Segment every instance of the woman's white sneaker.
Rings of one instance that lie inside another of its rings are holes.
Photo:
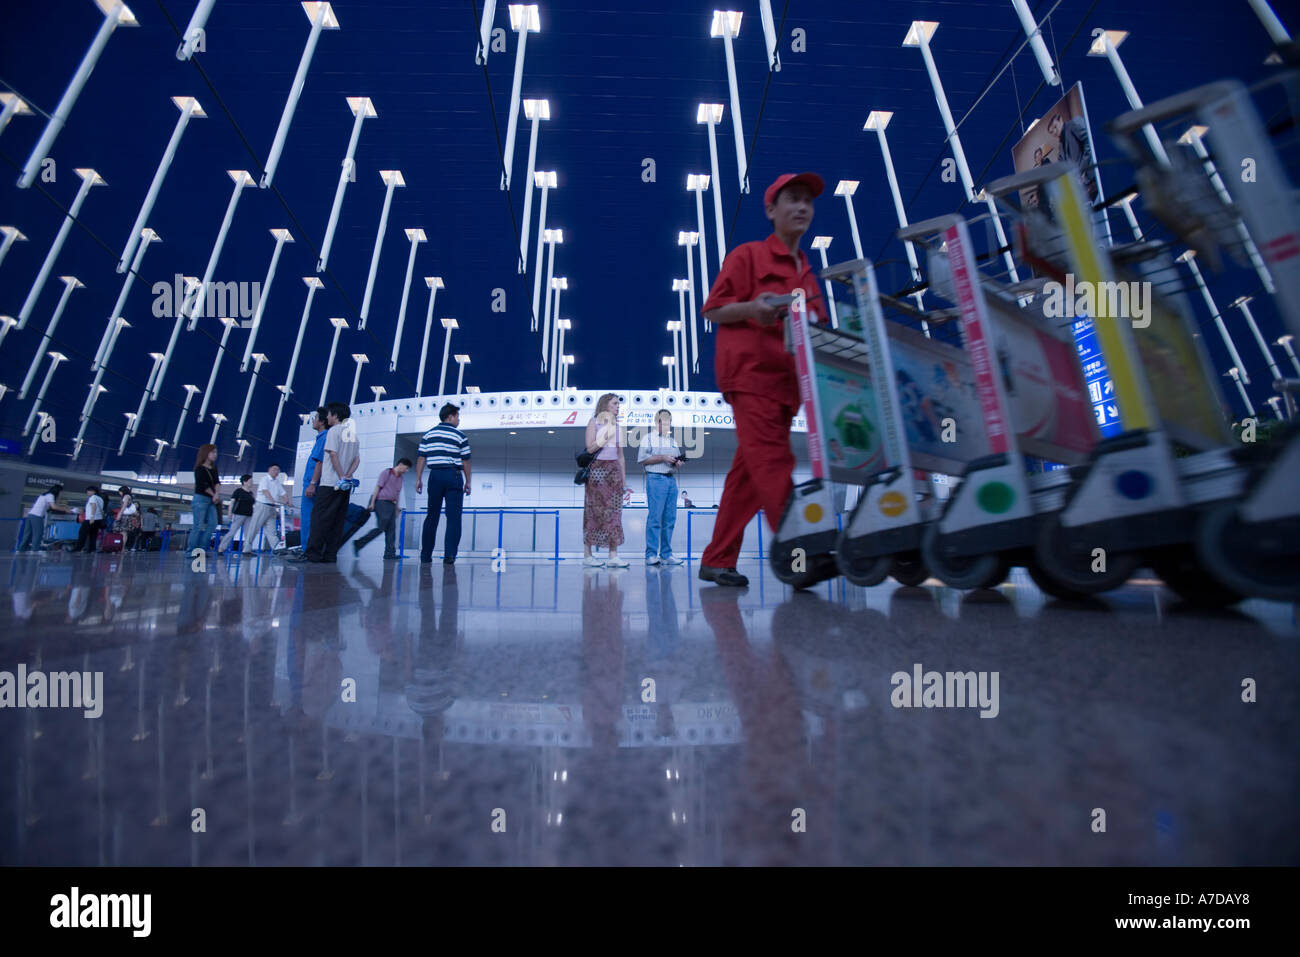
[[[609,559],[605,562],[606,567],[623,568],[628,567],[628,561],[616,556]]]
[[[598,567],[604,565],[605,561],[594,556],[588,556],[584,558],[583,565],[587,567]]]

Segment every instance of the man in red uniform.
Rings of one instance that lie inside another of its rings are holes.
[[[822,193],[825,182],[814,173],[782,174],[764,193],[765,212],[774,227],[768,239],[742,244],[727,255],[701,313],[716,326],[715,379],[732,409],[738,446],[727,476],[711,542],[703,555],[698,577],[721,585],[746,586],[749,580],[735,570],[747,522],[762,508],[774,532],[793,490],[794,457],[790,445],[790,425],[801,402],[793,357],[785,350],[783,317],[788,309],[770,300],[803,288],[809,318],[821,323],[826,315],[815,272],[798,244],[811,225],[814,199]]]

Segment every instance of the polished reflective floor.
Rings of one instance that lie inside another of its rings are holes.
[[[378,545],[357,560],[346,547],[337,565],[293,565],[274,559],[211,558],[201,573],[179,554],[0,557],[0,579],[10,594],[0,621],[0,864],[139,865],[495,865],[1300,864],[1296,608],[1256,601],[1219,615],[1188,610],[1156,582],[1138,580],[1089,607],[1048,602],[1021,572],[999,590],[964,594],[938,586],[858,588],[839,581],[796,594],[750,562],[751,587],[738,591],[697,582],[693,567],[584,570],[577,562],[462,560],[454,566],[380,561]],[[33,673],[103,673],[99,718],[78,707],[31,707]],[[13,692],[21,667],[28,677],[27,698]]]

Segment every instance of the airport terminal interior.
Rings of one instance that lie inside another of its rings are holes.
[[[691,0],[635,5],[164,0],[57,0],[16,4],[0,39],[0,316],[0,628],[0,866],[1245,866],[1298,864],[1300,600],[1300,129],[1300,8],[1279,2],[745,0],[724,8]]]

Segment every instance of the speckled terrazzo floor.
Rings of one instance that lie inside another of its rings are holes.
[[[752,587],[739,592],[697,582],[693,567],[584,570],[577,562],[513,561],[499,574],[487,560],[462,560],[453,568],[353,558],[346,548],[337,566],[297,566],[270,559],[215,559],[203,575],[177,554],[2,557],[0,576],[13,600],[0,607],[0,670],[103,672],[102,716],[90,720],[74,709],[0,707],[0,864],[244,865],[1300,864],[1296,613],[1294,607],[1254,601],[1217,616],[1186,610],[1154,581],[1136,581],[1089,608],[1048,603],[1020,571],[998,591],[964,595],[942,587],[861,589],[838,581],[797,595],[751,562]],[[980,718],[980,708],[896,708],[894,674],[922,671],[998,673],[996,717]],[[1243,679],[1257,682],[1257,702],[1242,702]]]

